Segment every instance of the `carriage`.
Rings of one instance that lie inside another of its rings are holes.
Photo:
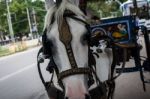
[[[66,78],[73,75],[82,75],[80,74],[88,75],[88,79],[87,84],[89,86],[93,85],[96,82],[97,86],[89,91],[89,94],[86,94],[83,99],[90,99],[90,97],[93,99],[99,99],[99,97],[101,97],[100,99],[112,99],[113,97],[113,93],[115,88],[115,84],[114,80],[118,77],[123,73],[126,72],[130,72],[139,71],[140,73],[141,80],[143,83],[143,89],[146,90],[145,83],[150,83],[150,81],[144,79],[144,77],[143,73],[146,71],[150,72],[150,44],[149,35],[146,27],[144,26],[137,26],[136,16],[134,15],[120,17],[101,20],[101,23],[96,25],[90,25],[85,22],[83,18],[73,16],[76,14],[82,15],[82,14],[75,12],[72,13],[72,8],[71,11],[65,10],[63,14],[63,19],[62,23],[64,27],[58,24],[58,32],[62,32],[61,37],[59,36],[60,41],[65,45],[67,54],[71,65],[71,69],[65,70],[61,72],[57,66],[55,58],[51,58],[53,55],[49,51],[50,50],[55,50],[51,48],[51,46],[55,46],[46,40],[51,38],[47,38],[47,31],[51,31],[47,29],[52,26],[51,25],[56,23],[54,21],[50,21],[47,25],[48,25],[48,28],[45,28],[45,30],[43,34],[43,46],[40,50],[38,54],[38,69],[40,77],[45,88],[48,93],[49,97],[53,96],[51,93],[52,91],[56,93],[56,95],[57,99],[64,99],[65,96],[66,98],[66,93],[63,91],[66,91],[65,86],[65,82],[62,82],[62,79]],[[83,25],[83,23],[86,29],[87,29],[87,33],[85,35],[85,32],[83,38],[87,40],[86,42],[81,42],[83,47],[85,45],[83,44],[88,44],[87,49],[88,49],[87,56],[88,54],[88,59],[89,67],[79,67],[77,66],[78,62],[76,56],[73,52],[74,51],[73,46],[74,45],[71,46],[69,42],[73,39],[74,36],[79,37],[75,35],[74,34],[70,35],[70,31],[69,26],[65,18],[70,18],[70,19],[78,22]],[[99,79],[99,75],[97,73],[97,59],[94,58],[99,58],[100,54],[104,52],[106,48],[111,49],[111,53],[112,57],[111,64],[108,69],[107,80],[103,81]],[[143,33],[145,41],[147,56],[144,61],[141,65],[141,61],[140,52],[141,46],[138,44],[137,39],[139,32],[139,30]],[[46,57],[51,60],[50,61],[48,65],[49,65],[47,69],[52,75],[50,81],[46,82],[41,71],[41,66],[39,65],[43,62]],[[131,68],[129,68],[125,67],[125,62],[130,60],[132,56],[135,62],[135,67]],[[56,86],[54,86],[53,80],[53,76],[56,72],[58,82],[61,87],[62,88],[56,88]],[[53,20],[55,19],[55,15],[54,17],[55,12],[51,13],[49,13],[53,16],[49,16]],[[46,53],[44,52],[48,53],[44,58],[40,56],[41,54]],[[96,51],[94,52],[92,47],[96,47]],[[120,68],[119,65],[121,62],[122,66]],[[56,11],[54,6],[52,10]],[[66,33],[65,35],[62,33]],[[49,49],[48,51],[45,49]],[[124,54],[119,54],[122,53]],[[118,75],[113,75],[116,74]]]
[[[92,32],[97,32],[97,31],[105,33],[110,37],[116,42],[118,42],[122,44],[127,44],[127,52],[128,52],[126,61],[129,61],[131,57],[131,55],[134,59],[135,63],[135,67],[129,68],[117,68],[116,66],[116,72],[118,72],[122,71],[122,73],[136,72],[137,71],[141,72],[141,79],[143,83],[143,85],[144,91],[145,89],[145,85],[144,83],[150,83],[149,79],[148,81],[145,81],[144,79],[143,72],[145,71],[149,71],[149,67],[150,59],[149,60],[150,55],[149,50],[150,52],[150,47],[149,34],[147,28],[144,26],[139,26],[141,27],[136,26],[136,21],[135,16],[124,16],[122,17],[112,18],[104,20],[102,20],[102,24],[97,25],[93,26],[91,26],[92,30]],[[146,49],[143,50],[146,50],[147,56],[144,61],[142,65],[140,62],[141,62],[141,58],[140,54],[141,46],[144,46],[139,44],[138,43],[138,38],[137,38],[139,35],[139,29],[141,30],[144,36]],[[116,63],[122,62],[124,56],[121,55],[119,51],[118,52],[119,56],[118,57],[118,62]],[[120,24],[124,26],[123,30],[118,28]],[[119,48],[118,50],[120,50]],[[123,31],[124,30],[126,31]]]

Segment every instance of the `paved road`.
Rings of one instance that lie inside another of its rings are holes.
[[[35,48],[24,52],[18,53],[17,54],[6,57],[0,58],[0,99],[48,99],[48,98],[45,91],[44,92],[44,88],[39,77],[36,65],[36,58],[37,52],[39,48]],[[46,67],[43,67],[43,71],[44,69]],[[45,75],[49,76],[48,74]]]
[[[44,88],[39,78],[38,72],[36,66],[36,58],[37,52],[39,48],[35,48],[30,50],[13,55],[6,57],[0,58],[0,99],[48,99],[46,92],[45,93]],[[137,72],[138,73],[122,74],[116,81],[116,85],[115,98],[113,99],[150,99],[150,85],[147,85],[147,92],[143,92],[142,88],[142,84],[141,81],[139,77],[139,73]],[[48,79],[50,75],[48,73],[44,73],[44,78],[45,76],[47,80]],[[131,60],[131,62],[126,65],[130,66],[134,66],[133,62]],[[45,69],[44,65],[42,69],[45,70]]]
[[[116,81],[116,85],[115,98],[113,99],[150,99],[150,84],[146,84],[146,87],[147,91],[145,92],[144,93],[142,83],[140,79],[140,73],[138,72],[134,72],[136,73],[128,73],[128,74],[126,73],[121,75]],[[134,66],[133,61],[130,61],[130,63],[128,63],[129,68],[130,66]],[[149,74],[145,74],[149,76],[150,79],[150,72]]]
[[[36,59],[37,49],[32,49],[24,52],[22,52],[8,56],[0,58],[0,78],[15,72],[21,69],[34,64],[36,63]]]
[[[130,73],[126,74],[128,73],[123,74],[116,80],[116,84],[115,99],[150,99],[150,84],[146,84],[146,87],[147,91],[145,92],[144,93],[142,83],[140,77],[140,73],[138,72],[134,72],[136,73]],[[139,39],[139,43],[140,41],[143,47],[143,49],[141,51],[141,56],[146,56],[146,52],[144,42],[143,44],[144,40],[142,36]],[[131,60],[126,64],[126,67],[131,67],[135,66],[134,62],[135,61]],[[150,73],[144,73],[145,77],[145,78],[150,79]]]

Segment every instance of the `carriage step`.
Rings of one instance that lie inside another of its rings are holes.
[[[138,67],[131,67],[129,68],[123,68],[125,69],[120,68],[116,68],[116,73],[121,73],[119,72],[126,73],[130,73],[140,71],[140,68]]]

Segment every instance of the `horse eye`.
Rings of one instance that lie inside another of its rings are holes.
[[[81,37],[81,42],[83,45],[87,44],[87,43],[89,39],[89,37],[87,33],[85,34]]]

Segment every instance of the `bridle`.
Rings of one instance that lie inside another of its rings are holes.
[[[71,32],[70,31],[69,26],[66,20],[66,17],[68,16],[65,16],[62,21],[62,25],[61,23],[58,27],[59,33],[59,38],[60,40],[64,45],[67,53],[67,57],[68,56],[71,67],[71,69],[66,70],[59,73],[58,76],[58,81],[59,81],[68,76],[78,74],[89,74],[87,75],[91,74],[91,69],[89,67],[83,68],[79,68],[77,65],[73,52],[71,44],[72,38]]]
[[[85,34],[84,35],[87,41],[88,45],[88,49],[90,50],[89,44],[90,36],[90,25],[88,23],[81,19],[76,16],[75,15],[75,14],[67,10],[66,10],[63,16],[62,24],[58,24],[59,37],[60,41],[64,44],[66,51],[70,64],[71,68],[67,70],[61,72],[59,71],[57,66],[54,61],[52,52],[50,52],[51,56],[50,54],[52,60],[50,61],[53,61],[55,65],[51,67],[51,70],[50,70],[53,74],[53,71],[55,71],[57,76],[58,82],[62,89],[64,89],[64,87],[62,81],[64,78],[72,75],[84,74],[88,76],[88,86],[90,87],[94,82],[94,80],[92,75],[93,67],[92,69],[92,64],[90,61],[90,66],[79,68],[77,65],[74,55],[71,44],[72,38],[72,34],[71,34],[69,26],[67,22],[66,18],[70,18],[79,22],[85,25],[86,29],[87,29],[87,33]],[[47,43],[49,43],[47,39],[46,34],[48,29],[46,29],[43,34],[44,36],[43,42],[45,42],[42,47],[44,47],[46,42]],[[52,21],[53,20],[50,24],[50,27],[54,22],[54,17],[53,17]],[[91,57],[92,54],[91,54],[89,50],[88,54],[90,54],[87,56]],[[51,49],[51,47],[48,47],[48,49]],[[47,48],[44,48],[42,49],[46,49],[47,51]],[[44,79],[41,81],[44,82]],[[50,78],[53,79],[53,78],[54,77]],[[92,60],[94,60],[93,58]],[[54,13],[53,15],[54,16]],[[89,60],[88,61],[89,63]]]
[[[52,68],[51,66],[52,75],[53,75],[55,70],[58,80],[58,82],[61,88],[64,89],[63,82],[62,84],[62,79],[69,76],[79,74],[84,74],[88,76],[88,84],[89,88],[94,82],[94,79],[92,78],[95,78],[98,85],[99,86],[103,86],[101,81],[99,79],[97,75],[95,69],[96,71],[96,63],[93,55],[90,50],[90,42],[91,36],[90,25],[83,20],[75,16],[75,14],[71,13],[68,11],[67,10],[63,17],[62,24],[60,25],[59,23],[58,27],[59,33],[59,37],[60,41],[64,44],[71,67],[72,68],[61,72],[59,72],[58,67],[57,68],[56,63]],[[89,49],[88,55],[89,57],[88,63],[89,62],[89,66],[85,68],[79,68],[77,65],[73,52],[71,44],[72,38],[71,32],[70,31],[69,26],[66,20],[66,18],[70,18],[82,23],[83,23],[88,31],[86,34],[86,38],[88,43]],[[41,67],[39,66],[38,66],[40,77],[46,89],[47,88],[47,84],[46,86],[43,78],[42,75],[42,74],[39,68]],[[106,86],[110,82],[117,78],[121,73],[117,76],[113,77],[113,74],[110,75],[112,76],[111,79],[110,79],[106,81]],[[44,35],[43,39],[44,38],[43,42],[47,42],[46,36],[47,30],[48,29],[46,29],[43,34]],[[116,64],[116,62],[114,62],[112,67],[113,67],[112,71],[113,69],[114,71],[114,67]],[[51,81],[53,80],[53,76],[51,78],[50,84],[54,82]],[[52,19],[53,21],[49,24],[52,25],[54,21],[54,19]],[[124,45],[119,44],[121,45],[117,45],[121,47]],[[51,53],[50,57],[53,57],[52,53]],[[48,48],[48,49],[52,50],[51,49],[51,47]],[[105,93],[105,90],[102,92]],[[43,49],[47,49],[47,48],[43,48]],[[52,59],[55,64],[53,58]],[[116,45],[119,43],[114,44]],[[91,61],[92,59],[92,62],[89,61]],[[40,64],[39,62],[38,65]],[[43,46],[44,47],[44,43]],[[123,65],[122,67],[124,67]],[[111,72],[113,73],[113,71]]]

